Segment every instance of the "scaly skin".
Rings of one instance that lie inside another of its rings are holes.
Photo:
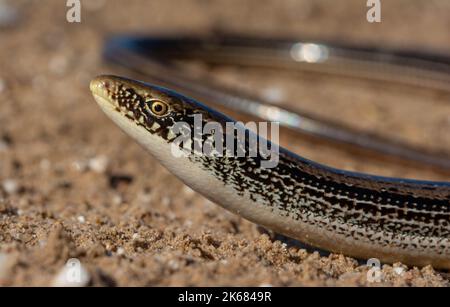
[[[430,264],[437,268],[450,268],[450,182],[432,182],[380,177],[334,169],[302,158],[280,147],[277,166],[273,168],[261,168],[262,157],[215,157],[203,155],[195,151],[184,157],[175,157],[171,150],[172,142],[180,135],[173,130],[175,123],[184,121],[194,130],[193,114],[202,114],[202,126],[210,122],[217,122],[224,127],[231,119],[191,99],[166,89],[115,76],[99,76],[91,82],[91,91],[104,112],[127,133],[140,143],[158,160],[185,183],[223,207],[261,225],[319,248],[359,258],[377,258],[384,262],[402,262],[406,264],[423,266]],[[156,100],[167,106],[167,112],[161,116],[152,112],[152,104]],[[202,140],[192,139],[192,145],[196,142],[204,143],[211,135],[206,135]],[[250,146],[246,141],[244,150],[248,153]]]

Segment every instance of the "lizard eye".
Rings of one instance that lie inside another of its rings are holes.
[[[159,116],[163,116],[167,114],[169,110],[169,108],[167,104],[166,103],[159,100],[154,100],[149,102],[150,104],[150,110],[154,115]]]

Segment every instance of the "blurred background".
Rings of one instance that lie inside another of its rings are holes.
[[[355,44],[421,50],[450,54],[450,2],[446,0],[382,0],[381,23],[369,23],[366,18],[368,8],[363,0],[138,0],[81,0],[81,23],[68,23],[66,0],[0,0],[0,285],[51,285],[60,283],[59,277],[68,258],[78,258],[87,274],[85,285],[366,285],[365,270],[356,260],[338,255],[323,255],[302,249],[294,242],[281,238],[221,209],[186,187],[157,163],[103,115],[89,93],[89,81],[97,75],[108,73],[140,78],[123,69],[109,65],[101,59],[102,45],[109,35],[121,33],[136,33],[154,35],[215,35],[223,32],[269,38],[311,38],[317,40],[343,41]],[[278,101],[363,130],[401,138],[413,144],[450,151],[450,94],[417,88],[406,89],[362,80],[269,70],[208,66],[193,62],[189,69],[207,71],[212,78],[245,91],[273,97]],[[337,167],[392,176],[448,180],[448,174],[423,167],[365,156],[282,130],[282,144],[305,157]],[[448,285],[447,275],[429,268],[409,270],[405,276],[391,276],[385,285]],[[392,266],[385,266],[385,274],[392,274]]]

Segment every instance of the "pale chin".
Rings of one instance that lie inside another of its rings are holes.
[[[102,110],[109,109],[114,109],[114,108],[110,102],[108,100],[97,94],[93,93],[93,96],[97,103],[102,109]]]

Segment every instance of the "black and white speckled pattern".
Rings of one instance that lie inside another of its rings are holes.
[[[267,207],[272,213],[287,219],[301,222],[351,240],[357,246],[359,242],[374,246],[374,250],[386,248],[426,255],[431,259],[435,256],[440,258],[434,265],[447,266],[445,258],[450,261],[450,183],[440,182],[428,182],[379,177],[342,171],[323,166],[295,155],[281,148],[277,167],[270,169],[261,167],[262,156],[237,158],[233,157],[210,157],[196,153],[189,155],[189,160],[221,181],[223,185],[232,188],[237,195],[250,198],[253,202]],[[165,142],[172,142],[177,135],[171,130],[175,122],[184,121],[194,129],[193,114],[202,114],[203,125],[212,121],[219,122],[224,128],[226,122],[232,120],[199,103],[168,90],[116,77],[102,77],[108,90],[108,95],[118,111],[136,124],[145,128],[149,133],[160,136]],[[149,99],[157,99],[169,104],[169,113],[162,117],[155,117],[149,109],[148,104]],[[249,142],[245,142],[245,151],[249,151]],[[204,142],[210,135],[204,135],[200,142]],[[356,251],[342,251],[358,255]],[[403,256],[399,259],[409,259]]]

